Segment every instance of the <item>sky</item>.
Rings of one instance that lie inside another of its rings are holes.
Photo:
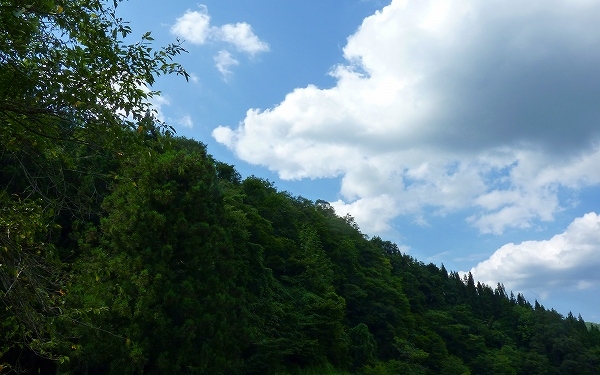
[[[215,159],[234,165],[244,177],[253,175],[273,181],[278,188],[312,200],[323,199],[331,203],[339,215],[352,214],[364,234],[393,241],[408,254],[425,263],[444,264],[448,270],[471,272],[475,279],[492,286],[502,282],[507,289],[566,315],[570,311],[588,321],[600,322],[600,54],[600,0],[498,0],[480,1],[458,0],[348,0],[341,2],[314,0],[214,0],[186,1],[130,0],[118,6],[118,15],[129,21],[135,38],[150,30],[158,47],[180,39],[188,52],[177,58],[191,76],[189,83],[180,77],[161,77],[153,87],[163,94],[154,102],[161,115],[179,134],[203,142]]]

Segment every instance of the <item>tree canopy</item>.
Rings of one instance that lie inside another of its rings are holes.
[[[5,336],[2,352],[11,347],[14,340],[41,355],[55,359],[57,341],[52,338],[56,325],[48,318],[67,315],[59,300],[64,295],[69,276],[63,269],[61,249],[55,245],[69,241],[68,229],[74,222],[73,217],[96,216],[111,174],[116,171],[103,163],[111,163],[111,156],[131,153],[147,134],[168,134],[173,130],[158,121],[149,101],[157,92],[150,89],[157,75],[173,73],[188,77],[184,69],[171,59],[184,51],[178,42],[157,50],[152,48],[150,32],[143,34],[138,42],[127,44],[124,40],[131,32],[127,23],[116,16],[117,1],[109,5],[102,1],[90,0],[37,0],[26,2],[2,0],[0,6],[0,168],[2,214],[0,229],[2,300],[7,308],[1,330]]]
[[[600,330],[570,313],[567,317],[505,290],[504,285],[488,286],[434,264],[426,264],[402,253],[396,244],[378,237],[368,238],[350,216],[339,217],[326,201],[312,201],[277,190],[273,183],[255,176],[242,178],[233,166],[215,160],[201,142],[174,136],[172,129],[158,121],[148,100],[157,93],[149,89],[159,74],[187,74],[172,58],[184,51],[178,43],[155,50],[149,32],[131,45],[132,31],[116,14],[117,3],[78,0],[21,2],[0,0],[0,301],[0,374],[16,373],[65,374],[364,374],[600,374]]]

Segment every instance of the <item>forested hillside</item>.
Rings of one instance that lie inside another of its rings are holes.
[[[313,202],[276,189],[271,182],[254,176],[242,179],[235,168],[212,158],[201,142],[174,136],[171,128],[158,121],[147,100],[156,93],[142,89],[161,74],[187,74],[172,59],[183,51],[177,43],[154,51],[149,34],[130,46],[122,41],[131,31],[108,5],[91,0],[36,0],[25,6],[15,1],[0,0],[0,365],[0,374],[408,374],[600,374],[600,329],[570,314],[566,317],[504,289],[503,285],[489,286],[403,254],[394,243],[361,233],[351,216],[339,217],[325,200]]]

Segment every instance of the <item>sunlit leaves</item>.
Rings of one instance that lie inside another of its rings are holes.
[[[49,1],[38,0],[23,7],[16,7],[6,4],[0,5],[3,11],[0,20],[0,119],[11,122],[15,126],[25,126],[46,116],[56,116],[82,127],[100,131],[107,128],[132,125],[152,112],[148,100],[158,92],[145,89],[153,84],[156,76],[171,73],[180,74],[187,78],[187,74],[180,65],[171,60],[184,49],[177,43],[155,51],[149,44],[153,39],[147,31],[138,43],[126,44],[121,40],[132,32],[130,26],[116,15],[116,5],[113,9],[102,2],[90,0],[68,0],[60,4]],[[37,136],[55,136],[49,128],[36,129]],[[70,134],[60,134],[66,138]]]

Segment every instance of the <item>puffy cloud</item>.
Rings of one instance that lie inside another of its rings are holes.
[[[175,35],[197,45],[202,45],[210,41],[227,43],[233,45],[238,51],[246,53],[252,56],[260,52],[264,52],[269,51],[269,46],[266,42],[262,41],[253,33],[251,25],[245,22],[240,22],[233,24],[227,24],[220,26],[211,26],[207,7],[204,5],[200,5],[200,11],[187,10],[181,17],[177,18],[175,23],[171,28],[171,32]],[[232,57],[231,53],[225,50],[220,50],[214,58],[218,70],[225,76],[231,75],[230,67],[240,63]]]
[[[546,297],[554,291],[565,290],[578,290],[591,288],[600,284],[600,275],[597,271],[600,266],[600,215],[592,212],[574,220],[563,233],[555,235],[550,240],[536,241],[526,241],[519,244],[510,243],[501,247],[488,259],[480,263],[471,270],[474,278],[494,287],[498,282],[504,283],[508,290],[523,291],[528,291],[532,294]]]
[[[237,128],[221,126],[212,131],[214,138],[228,147],[245,161],[266,166],[285,179],[343,177],[340,192],[342,200],[334,203],[340,214],[351,213],[365,232],[372,234],[389,229],[389,222],[394,216],[410,214],[421,219],[425,211],[440,215],[464,209],[470,210],[468,221],[483,233],[502,233],[507,227],[528,228],[540,221],[550,221],[563,204],[558,193],[563,188],[575,189],[600,182],[600,108],[597,104],[600,90],[600,3],[584,0],[566,2],[555,0],[465,2],[461,0],[396,0],[365,20],[355,34],[349,37],[343,51],[346,63],[333,68],[330,73],[338,81],[332,88],[319,88],[313,85],[293,90],[278,105],[265,110],[251,109]]]
[[[253,33],[250,25],[244,22],[241,23],[221,25],[220,32],[220,37],[223,41],[231,43],[239,50],[253,55],[259,52],[264,52],[269,50],[268,44],[262,41]]]
[[[171,32],[177,36],[185,39],[194,44],[203,44],[214,34],[214,30],[210,26],[210,17],[207,9],[205,6],[201,6],[201,11],[195,11],[187,10],[183,16],[179,17],[171,28]]]
[[[393,198],[383,195],[376,197],[361,199],[349,204],[348,204],[341,200],[331,203],[337,213],[344,212],[352,213],[354,215],[361,218],[362,222],[368,222],[373,231],[381,233],[390,230],[389,220],[398,215],[397,205]]]

